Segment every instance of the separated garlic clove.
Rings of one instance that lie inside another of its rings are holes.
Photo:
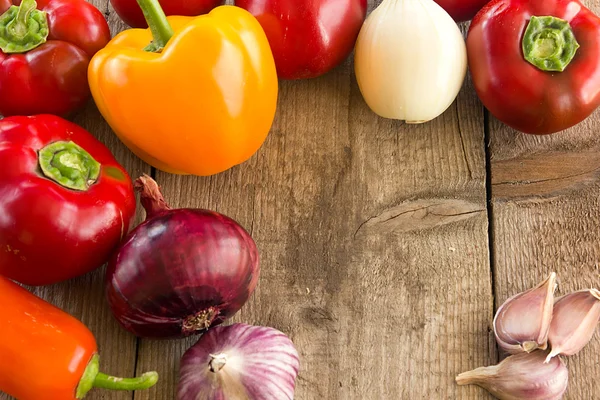
[[[485,389],[501,400],[557,400],[561,399],[568,386],[568,370],[560,358],[553,358],[548,364],[544,361],[548,352],[538,350],[531,353],[522,353],[510,356],[496,366],[484,367],[460,374],[456,379],[457,385],[466,385],[475,384]]]
[[[551,324],[554,299],[554,292],[556,288],[556,275],[553,271],[547,279],[534,288],[514,296],[505,301],[497,311],[493,324],[497,342],[507,353],[516,354],[522,352],[530,352],[537,349],[546,349],[548,333]]]
[[[590,289],[572,293],[561,297],[557,299],[554,305],[553,316],[548,338],[551,348],[551,352],[548,356],[547,361],[558,354],[569,356],[578,353],[591,339],[596,330],[600,316],[600,291],[594,289]]]

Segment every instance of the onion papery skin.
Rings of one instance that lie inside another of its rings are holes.
[[[257,285],[260,269],[257,247],[250,235],[237,223],[228,217],[212,211],[197,209],[167,209],[149,217],[130,234],[107,267],[106,294],[111,310],[118,321],[124,328],[138,337],[161,339],[185,337],[205,331],[210,326],[218,325],[233,315],[245,304]]]
[[[211,329],[193,346],[182,356],[177,396],[177,400],[290,400],[294,398],[295,383],[300,366],[298,354],[291,340],[283,333],[273,328],[254,326],[243,324],[234,324],[226,327],[222,326]],[[215,365],[210,363],[214,358],[224,356],[226,360],[219,370],[211,370]]]

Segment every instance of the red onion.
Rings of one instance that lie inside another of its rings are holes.
[[[186,352],[181,360],[180,377],[177,396],[178,400],[202,399],[207,400],[247,400],[285,400],[294,398],[295,383],[299,368],[299,357],[294,345],[288,337],[276,329],[242,324],[234,324],[226,327],[217,327],[204,334],[197,343]]]
[[[255,243],[248,233],[232,219],[215,212],[198,209],[169,209],[155,181],[146,174],[136,181],[135,186],[141,193],[141,202],[147,213],[147,219],[130,233],[110,262],[107,270],[106,295],[113,314],[124,328],[139,337],[152,338],[178,338],[198,333],[222,322],[236,313],[245,303],[256,287],[259,275],[259,257]]]

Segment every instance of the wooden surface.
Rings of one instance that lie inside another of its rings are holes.
[[[234,320],[275,327],[288,334],[297,345],[302,365],[296,392],[296,399],[490,399],[482,389],[456,386],[453,378],[460,372],[497,362],[499,356],[491,330],[494,308],[508,297],[541,281],[552,269],[559,274],[559,293],[600,285],[599,197],[600,157],[600,112],[571,131],[545,138],[522,135],[487,117],[468,79],[456,102],[438,119],[419,126],[378,118],[363,102],[350,61],[319,80],[281,83],[278,112],[270,136],[259,152],[248,162],[216,176],[204,178],[175,176],[160,172],[155,175],[172,207],[205,207],[235,218],[252,234],[260,250],[262,270],[258,290]],[[80,318],[98,337],[103,371],[120,376],[158,369],[162,379],[155,388],[135,393],[133,399],[174,399],[180,355],[197,340],[165,341],[138,340],[118,327],[103,299],[101,270],[67,283],[36,289],[36,293]],[[581,354],[568,360],[571,379],[567,399],[590,399],[600,392],[599,365],[600,340],[595,340]],[[108,145],[134,178],[151,169],[131,154],[112,133],[92,103],[76,120]],[[92,1],[107,14],[114,34],[124,28],[106,0]],[[94,390],[88,399],[132,399],[132,394]],[[587,3],[600,13],[598,1]]]

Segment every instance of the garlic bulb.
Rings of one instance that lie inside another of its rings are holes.
[[[532,353],[522,353],[508,357],[496,366],[484,367],[460,374],[456,379],[457,385],[465,385],[474,384],[482,387],[501,400],[557,400],[561,399],[568,386],[568,370],[560,358],[554,358],[548,363],[543,362],[548,352],[537,350]]]
[[[600,317],[600,291],[593,289],[576,292],[566,295],[557,299],[554,305],[553,316],[548,338],[551,348],[551,352],[548,356],[547,361],[559,354],[568,356],[576,354],[588,344],[596,330]]]
[[[365,22],[358,37],[355,52],[355,71],[359,87],[368,106],[377,114],[386,118],[404,120],[409,123],[421,123],[434,119],[445,111],[452,103],[459,93],[466,74],[467,58],[465,41],[458,27],[451,17],[433,0],[383,0],[381,4],[372,12]]]
[[[298,354],[291,341],[287,336],[273,328],[252,326],[243,324],[234,324],[226,327],[218,326],[205,333],[196,344],[186,351],[181,361],[180,378],[178,385],[177,400],[290,400],[294,398],[295,383],[299,368],[299,359]]]
[[[546,349],[549,329],[553,316],[554,292],[556,288],[556,275],[553,271],[547,279],[535,287],[510,298],[503,303],[498,310],[493,321],[494,331],[498,344],[507,352],[513,354],[525,351],[530,352],[536,349]]]

